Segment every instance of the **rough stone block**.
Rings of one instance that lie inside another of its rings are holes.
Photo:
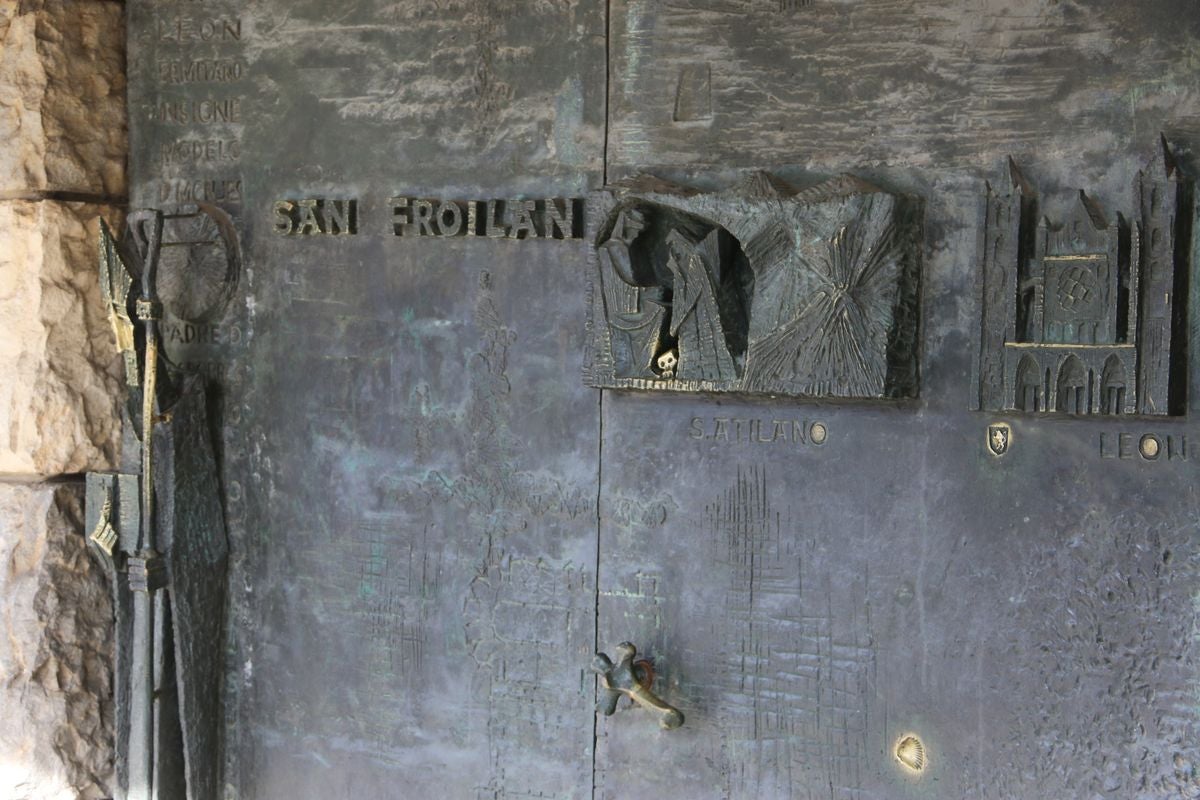
[[[0,341],[0,473],[48,476],[108,468],[115,464],[119,431],[118,397],[122,388],[120,362],[100,294],[96,266],[99,216],[115,222],[120,213],[112,207],[79,203],[0,201],[0,330],[6,332]]]
[[[71,191],[116,197],[125,195],[125,158],[127,146],[125,100],[123,4],[110,2],[73,2],[69,0],[0,0],[0,142],[0,192],[10,196],[39,191]]]
[[[89,799],[109,797],[113,766],[113,726],[111,654],[112,612],[108,589],[102,570],[87,551],[83,526],[83,487],[79,483],[50,484],[0,484],[0,597],[0,699],[3,721],[0,727],[0,796],[16,800]]]

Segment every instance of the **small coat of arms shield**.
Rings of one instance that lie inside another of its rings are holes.
[[[987,431],[987,446],[990,453],[995,456],[1002,456],[1009,450],[1012,434],[1010,425],[1006,423],[993,423],[988,426]]]

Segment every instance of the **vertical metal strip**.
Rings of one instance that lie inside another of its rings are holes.
[[[594,635],[594,652],[600,652],[599,634],[600,616],[601,537],[602,519],[601,509],[603,486],[604,402],[605,391],[602,387],[599,391],[597,410],[598,419],[596,513],[596,547],[594,576],[595,590]],[[604,129],[602,153],[602,186],[608,184],[608,151],[610,131],[611,89],[611,0],[605,0],[604,112]],[[599,698],[599,680],[597,676],[594,685],[593,707],[592,766],[591,797],[596,800],[596,780],[598,733],[598,714],[595,709]]]

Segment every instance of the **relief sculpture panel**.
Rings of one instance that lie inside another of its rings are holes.
[[[592,260],[591,350],[584,377],[591,386],[653,390],[736,392],[790,396],[868,399],[913,397],[917,392],[916,331],[918,316],[920,201],[890,192],[846,174],[800,191],[772,174],[757,171],[732,188],[707,192],[641,174],[599,192],[590,207],[596,236]]]
[[[1040,215],[1038,192],[1012,160],[1009,165],[1011,193],[1000,194],[988,187],[982,266],[984,287],[979,363],[979,404],[984,410],[1088,414],[1180,415],[1184,404],[1187,276],[1190,235],[1192,184],[1179,169],[1165,138],[1158,153],[1134,179],[1132,212],[1114,215],[1081,190],[1068,218],[1058,222]]]

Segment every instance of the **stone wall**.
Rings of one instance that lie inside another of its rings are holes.
[[[101,300],[95,267],[99,217],[117,220],[124,204],[126,143],[123,4],[109,0],[0,0],[0,259],[0,419],[0,717],[0,798],[108,798],[112,781],[113,742],[111,605],[105,579],[84,545],[82,472],[113,469],[116,463],[120,366]]]

